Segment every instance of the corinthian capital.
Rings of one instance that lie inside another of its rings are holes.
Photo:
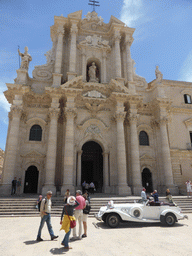
[[[71,34],[76,34],[78,31],[77,24],[72,24],[71,29]]]
[[[9,118],[11,119],[15,117],[19,117],[20,119],[22,112],[22,107],[17,106],[13,106],[12,105],[11,110],[9,114]]]
[[[133,113],[130,114],[128,119],[130,123],[137,123],[138,118],[138,114],[131,114]]]
[[[166,117],[162,117],[164,118],[161,118],[159,122],[161,126],[162,125],[166,125],[168,122],[168,118]]]
[[[126,112],[116,112],[114,116],[115,120],[118,122],[123,122],[125,118],[126,114]]]
[[[53,108],[49,109],[49,117],[52,119],[57,119],[59,114],[59,109],[57,108]]]
[[[120,32],[119,30],[115,30],[114,35],[114,41],[119,41],[121,39]]]
[[[125,44],[129,46],[131,46],[132,42],[131,36],[128,34],[126,34],[125,39]]]
[[[76,116],[76,108],[65,108],[65,115],[67,119],[70,118],[75,118]]]
[[[64,27],[63,26],[59,26],[57,30],[58,35],[64,35]]]

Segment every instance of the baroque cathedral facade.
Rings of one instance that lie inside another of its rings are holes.
[[[98,192],[122,195],[139,195],[144,186],[149,193],[156,189],[163,194],[168,187],[175,196],[182,192],[185,180],[190,179],[191,171],[192,107],[191,103],[192,83],[167,80],[166,81],[157,66],[155,71],[156,79],[149,83],[142,77],[136,74],[131,53],[134,29],[126,26],[123,22],[112,16],[108,24],[94,11],[87,14],[82,20],[82,10],[65,16],[54,16],[54,24],[51,28],[52,49],[46,53],[47,63],[40,66],[35,66],[32,79],[28,74],[29,63],[32,59],[26,46],[24,54],[19,51],[22,60],[14,83],[6,83],[8,89],[3,93],[11,105],[3,171],[0,187],[1,194],[9,195],[11,190],[11,182],[14,177],[22,178],[22,193],[44,193],[51,189],[55,195],[59,190],[62,196],[68,188],[73,194],[76,188],[80,188],[83,181],[95,183]]]

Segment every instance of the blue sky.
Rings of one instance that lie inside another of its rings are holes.
[[[145,77],[148,83],[155,78],[155,66],[159,64],[159,69],[163,73],[164,79],[187,81],[192,82],[192,0],[100,0],[100,7],[95,8],[99,15],[103,18],[105,23],[108,23],[111,15],[116,17],[124,22],[130,27],[135,28],[134,39],[131,49],[131,54],[136,63],[136,73],[141,76]],[[60,16],[62,13],[65,18],[68,14],[79,10],[83,11],[83,16],[93,9],[88,4],[88,0],[24,0],[1,0],[0,3],[0,100],[0,148],[5,149],[6,139],[8,124],[8,116],[9,106],[3,94],[6,89],[5,83],[13,83],[16,76],[16,70],[19,66],[17,50],[19,44],[21,52],[24,52],[24,47],[28,46],[29,52],[33,59],[30,64],[29,73],[31,77],[34,66],[46,63],[46,59],[44,55],[52,46],[50,35],[50,28],[54,23],[54,16]]]

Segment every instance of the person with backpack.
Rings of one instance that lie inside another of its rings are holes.
[[[84,232],[82,236],[82,238],[88,237],[87,236],[87,222],[88,214],[90,213],[91,205],[90,207],[89,202],[87,197],[84,193],[83,197],[85,198],[86,202],[86,206],[83,210],[83,217],[82,222],[83,220],[83,226]]]
[[[48,190],[47,195],[41,202],[40,208],[40,212],[41,220],[38,232],[36,241],[43,241],[43,239],[41,237],[41,232],[45,222],[47,223],[48,230],[51,237],[51,241],[59,237],[57,236],[55,236],[52,228],[51,221],[51,206],[52,204],[51,199],[52,195],[52,191],[49,191]]]

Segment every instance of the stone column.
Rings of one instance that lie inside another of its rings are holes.
[[[102,75],[103,79],[102,83],[106,83],[107,82],[106,79],[106,60],[107,54],[104,50],[103,55],[103,70],[102,68],[103,76]]]
[[[77,24],[75,23],[73,23],[71,29],[71,37],[70,52],[69,65],[68,80],[69,80],[73,79],[76,75],[76,35],[78,31],[77,26]]]
[[[3,187],[1,193],[2,194],[7,194],[5,195],[11,194],[11,183],[13,179],[16,174],[16,166],[18,149],[19,137],[20,120],[22,112],[22,106],[20,106],[12,105],[11,110],[9,114],[10,128],[7,140],[6,148],[5,153],[5,160],[3,170]]]
[[[137,131],[137,121],[138,115],[136,114],[130,114],[129,120],[130,126],[130,136],[131,154],[132,180],[133,194],[136,195],[140,195],[142,190],[141,174],[140,170],[140,166],[139,147],[139,143]]]
[[[66,108],[65,112],[66,118],[66,130],[65,139],[64,158],[64,164],[63,181],[63,185],[61,191],[61,192],[63,196],[67,188],[68,189],[72,192],[71,193],[72,195],[75,191],[74,190],[73,178],[74,158],[74,119],[76,114],[74,108]]]
[[[47,191],[50,190],[53,192],[53,195],[56,195],[55,178],[56,159],[57,145],[57,131],[58,119],[59,109],[57,108],[50,108],[49,113],[50,120],[49,133],[47,145],[46,163],[45,166],[45,183],[42,189],[42,194],[46,194]]]
[[[61,80],[62,76],[61,71],[62,64],[63,50],[63,44],[64,30],[63,26],[59,26],[58,29],[58,38],[56,50],[55,67],[55,73],[53,73],[53,87],[59,87],[61,84]]]
[[[115,66],[116,78],[121,78],[121,61],[120,46],[120,38],[121,40],[120,32],[117,30],[116,30],[114,35],[115,45]]]
[[[118,194],[121,195],[131,195],[131,190],[127,183],[127,177],[126,158],[125,144],[124,127],[124,120],[126,113],[127,112],[116,112],[115,116],[117,124],[117,163],[118,171],[117,169],[118,175]]]
[[[87,67],[86,62],[86,55],[84,47],[82,50],[82,71],[83,81],[86,82],[86,67],[87,69],[86,65]]]
[[[84,151],[80,150],[78,152],[78,161],[77,176],[77,186],[80,190],[81,188],[81,157],[83,152]]]
[[[103,188],[104,186],[103,192],[106,193],[110,193],[109,180],[109,168],[108,170],[109,162],[109,154],[108,152],[104,152],[103,155],[103,171],[104,169],[103,176]]]
[[[55,67],[55,73],[59,73],[60,75],[61,71],[62,62],[63,48],[63,44],[64,30],[63,26],[59,26],[58,31],[58,38],[56,52]]]
[[[130,36],[128,35],[127,34],[125,39],[126,49],[126,55],[127,71],[127,76],[128,82],[132,82],[133,81],[133,77],[132,70],[133,69],[132,65],[132,61],[130,48],[131,44]]]
[[[169,144],[168,140],[167,127],[167,123],[168,121],[166,117],[165,117],[160,120],[160,127],[161,141],[161,145],[162,159],[164,170],[165,184],[167,188],[171,189],[171,192],[175,194],[178,194],[178,188],[174,185],[173,181],[173,177],[171,160]]]

